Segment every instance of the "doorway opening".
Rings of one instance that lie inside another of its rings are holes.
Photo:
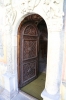
[[[31,15],[30,15],[25,18],[24,19],[21,23],[18,30],[18,60],[17,58],[18,62],[18,85],[21,90],[36,98],[40,100],[42,100],[41,95],[40,97],[42,90],[43,92],[45,82],[46,72],[47,55],[47,40],[48,42],[47,28],[46,24],[42,17],[37,14],[33,14]]]
[[[46,73],[46,69],[47,57],[47,36],[48,38],[47,33],[47,29],[46,24],[44,20],[41,20],[37,26],[39,31],[39,74],[41,72],[42,73]]]

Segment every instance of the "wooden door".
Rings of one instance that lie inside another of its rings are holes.
[[[22,25],[21,29],[20,38],[20,76],[19,87],[22,87],[27,84],[33,80],[37,77],[38,69],[38,62],[37,64],[38,60],[38,35],[37,28],[34,24],[29,22],[30,23],[24,23],[26,24]]]

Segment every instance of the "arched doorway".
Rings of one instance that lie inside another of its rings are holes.
[[[44,75],[46,74],[46,70],[47,54],[47,29],[46,24],[42,17],[36,14],[32,14],[32,15],[27,16],[21,23],[18,30],[18,80],[19,88],[24,86],[34,80],[42,74],[40,73],[44,73]],[[43,87],[42,91],[44,89],[44,85],[43,83]]]

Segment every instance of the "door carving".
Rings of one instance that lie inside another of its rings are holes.
[[[20,55],[19,53],[20,57],[19,63],[20,69],[19,73],[20,72],[19,88],[20,87],[22,87],[27,84],[33,80],[37,77],[38,69],[38,62],[37,64],[38,60],[38,37],[37,26],[36,28],[35,24],[28,22],[30,23],[24,23],[26,24],[22,25],[20,35]]]

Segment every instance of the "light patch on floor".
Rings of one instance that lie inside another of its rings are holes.
[[[36,79],[27,85],[20,89],[23,91],[31,95],[32,96],[33,96],[39,100],[43,100],[41,97],[41,93],[43,90],[45,86],[45,80],[46,74],[44,73],[40,73],[37,79]]]

